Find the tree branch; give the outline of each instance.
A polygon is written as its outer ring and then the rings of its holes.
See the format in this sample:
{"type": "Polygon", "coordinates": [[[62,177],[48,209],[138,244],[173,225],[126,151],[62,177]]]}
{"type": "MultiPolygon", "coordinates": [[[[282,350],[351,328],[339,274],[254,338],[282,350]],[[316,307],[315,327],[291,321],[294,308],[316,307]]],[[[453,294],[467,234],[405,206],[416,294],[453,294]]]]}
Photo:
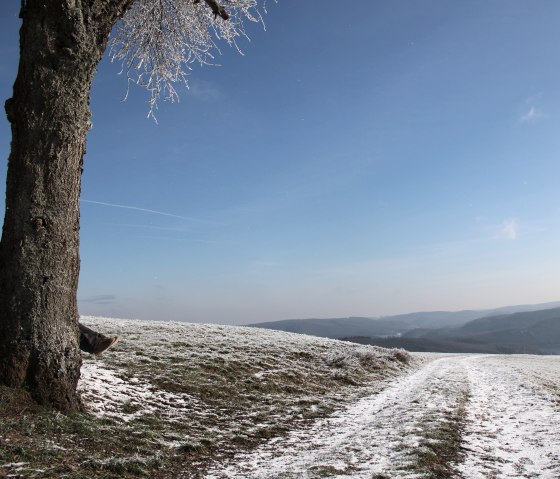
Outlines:
{"type": "Polygon", "coordinates": [[[227,20],[229,19],[229,15],[224,7],[221,5],[215,0],[205,0],[205,1],[212,10],[214,14],[215,17],[219,15],[223,20],[227,20]]]}

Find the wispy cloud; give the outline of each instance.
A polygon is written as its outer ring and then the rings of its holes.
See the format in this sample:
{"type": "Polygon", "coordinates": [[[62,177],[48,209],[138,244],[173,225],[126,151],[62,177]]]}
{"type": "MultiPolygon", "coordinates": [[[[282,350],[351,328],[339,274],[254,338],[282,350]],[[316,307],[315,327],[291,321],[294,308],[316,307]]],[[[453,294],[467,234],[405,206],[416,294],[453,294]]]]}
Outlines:
{"type": "Polygon", "coordinates": [[[188,226],[172,227],[165,227],[149,224],[140,224],[120,223],[116,224],[112,223],[106,223],[108,224],[117,225],[122,227],[142,229],[156,230],[159,231],[168,231],[182,233],[187,233],[192,229],[188,226]]]}
{"type": "Polygon", "coordinates": [[[542,105],[543,99],[543,94],[541,91],[527,97],[524,103],[523,112],[518,119],[520,123],[534,123],[540,120],[547,118],[548,116],[539,105],[542,105]]]}
{"type": "Polygon", "coordinates": [[[210,102],[218,101],[224,98],[224,94],[222,90],[215,84],[211,82],[198,79],[194,79],[189,81],[187,94],[198,99],[203,101],[210,102]]]}
{"type": "Polygon", "coordinates": [[[184,237],[178,237],[157,235],[141,235],[136,238],[141,238],[153,240],[158,240],[178,242],[185,243],[196,243],[212,245],[224,244],[219,241],[196,238],[184,237]]]}
{"type": "Polygon", "coordinates": [[[545,118],[546,116],[542,111],[538,109],[534,106],[530,106],[528,110],[518,119],[522,123],[534,122],[541,119],[545,118]]]}
{"type": "Polygon", "coordinates": [[[114,304],[116,299],[116,296],[111,294],[103,294],[101,295],[97,295],[91,296],[84,298],[79,299],[79,302],[88,303],[98,304],[103,305],[114,304]]]}
{"type": "Polygon", "coordinates": [[[504,221],[501,225],[499,231],[499,237],[504,238],[510,241],[514,241],[514,240],[518,239],[519,231],[519,225],[518,220],[514,218],[510,219],[504,221]]]}
{"type": "Polygon", "coordinates": [[[192,217],[183,216],[161,211],[144,208],[135,206],[125,205],[90,200],[82,199],[81,202],[84,203],[92,204],[110,207],[117,208],[126,209],[164,216],[169,217],[181,219],[186,221],[207,222],[202,220],[192,217]]]}

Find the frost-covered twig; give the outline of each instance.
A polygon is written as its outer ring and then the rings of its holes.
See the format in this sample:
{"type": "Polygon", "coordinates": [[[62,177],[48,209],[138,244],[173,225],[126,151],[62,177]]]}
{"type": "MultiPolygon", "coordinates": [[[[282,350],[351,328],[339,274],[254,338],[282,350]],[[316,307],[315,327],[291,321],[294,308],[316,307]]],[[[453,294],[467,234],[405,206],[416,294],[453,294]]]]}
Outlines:
{"type": "MultiPolygon", "coordinates": [[[[236,41],[241,36],[248,38],[244,28],[243,21],[263,22],[258,6],[258,0],[227,0],[227,9],[215,0],[135,0],[123,18],[116,26],[109,43],[111,59],[122,63],[130,81],[144,87],[150,92],[149,115],[153,117],[160,97],[171,102],[178,100],[178,96],[174,83],[181,82],[187,85],[187,76],[194,61],[203,64],[214,64],[214,51],[219,53],[218,42],[223,41],[241,52],[236,41]]],[[[260,8],[265,9],[264,3],[260,8]]]]}

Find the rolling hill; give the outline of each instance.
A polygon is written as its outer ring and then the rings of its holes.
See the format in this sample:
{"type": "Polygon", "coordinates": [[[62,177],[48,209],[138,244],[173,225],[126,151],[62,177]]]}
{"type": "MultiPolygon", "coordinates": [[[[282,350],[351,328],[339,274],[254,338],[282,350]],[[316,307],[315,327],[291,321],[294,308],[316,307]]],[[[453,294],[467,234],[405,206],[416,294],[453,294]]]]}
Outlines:
{"type": "MultiPolygon", "coordinates": [[[[523,321],[533,321],[529,319],[523,319],[525,313],[536,312],[560,307],[560,302],[531,305],[518,305],[486,310],[443,311],[419,312],[374,318],[364,317],[295,319],[249,324],[248,326],[336,339],[352,337],[370,337],[383,338],[401,336],[409,338],[438,337],[446,337],[446,331],[455,331],[459,328],[465,327],[465,332],[458,335],[468,334],[471,329],[476,333],[486,329],[488,331],[505,329],[501,326],[508,322],[508,318],[512,315],[515,327],[522,326],[523,321]]],[[[541,318],[545,319],[547,312],[541,318]]]]}
{"type": "Polygon", "coordinates": [[[82,322],[95,329],[121,338],[118,344],[100,356],[84,354],[79,387],[84,412],[66,416],[37,406],[26,393],[0,386],[0,477],[118,479],[197,479],[207,477],[206,469],[232,456],[286,436],[291,429],[297,429],[343,408],[348,404],[379,389],[380,385],[423,364],[424,360],[410,355],[401,350],[387,350],[309,336],[231,326],[122,320],[106,318],[82,317],[82,322]]]}
{"type": "Polygon", "coordinates": [[[434,329],[418,328],[405,333],[399,337],[386,338],[364,337],[349,337],[345,339],[362,344],[373,344],[386,347],[400,347],[413,351],[454,352],[497,353],[560,354],[560,307],[545,310],[502,314],[479,318],[468,322],[458,328],[444,328],[434,329]]]}

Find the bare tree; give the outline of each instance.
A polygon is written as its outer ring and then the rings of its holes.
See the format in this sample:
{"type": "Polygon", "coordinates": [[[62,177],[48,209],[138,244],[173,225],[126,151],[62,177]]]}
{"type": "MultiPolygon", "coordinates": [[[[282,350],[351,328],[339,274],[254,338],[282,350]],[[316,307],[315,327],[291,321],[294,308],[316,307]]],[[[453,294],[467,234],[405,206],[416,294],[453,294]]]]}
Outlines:
{"type": "Polygon", "coordinates": [[[155,112],[158,97],[173,100],[178,96],[173,83],[184,81],[193,61],[211,63],[220,40],[235,46],[237,38],[244,33],[242,20],[259,21],[256,0],[225,0],[225,6],[213,0],[21,0],[20,61],[12,98],[6,100],[5,107],[12,131],[11,151],[8,162],[6,210],[0,246],[0,382],[11,387],[27,389],[38,402],[66,411],[79,409],[79,398],[76,391],[81,361],[78,345],[78,314],[76,297],[79,269],[79,203],[83,157],[90,124],[89,94],[94,73],[107,45],[112,30],[111,52],[114,59],[122,61],[130,79],[150,91],[150,115],[155,112]]]}

